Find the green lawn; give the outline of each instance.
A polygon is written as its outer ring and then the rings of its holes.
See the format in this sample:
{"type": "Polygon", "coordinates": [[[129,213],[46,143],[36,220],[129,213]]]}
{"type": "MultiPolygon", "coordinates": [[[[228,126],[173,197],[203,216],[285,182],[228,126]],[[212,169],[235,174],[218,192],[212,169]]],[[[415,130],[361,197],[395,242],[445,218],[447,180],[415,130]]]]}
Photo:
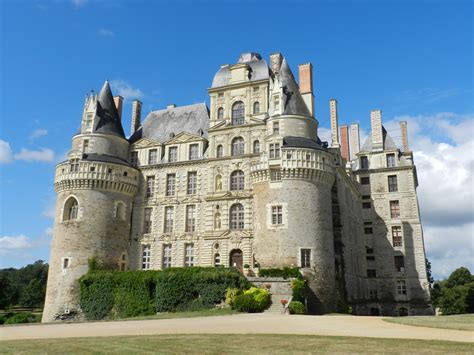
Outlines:
{"type": "Polygon", "coordinates": [[[384,318],[384,321],[408,325],[417,326],[448,329],[465,330],[474,331],[474,314],[465,314],[463,315],[437,316],[414,316],[406,317],[388,318],[384,318]]]}
{"type": "Polygon", "coordinates": [[[30,354],[65,353],[71,354],[78,353],[124,353],[128,354],[141,353],[197,353],[201,354],[246,353],[259,354],[264,353],[353,353],[412,353],[421,354],[472,353],[474,345],[466,343],[439,341],[343,337],[310,336],[302,335],[266,335],[242,334],[204,335],[194,334],[192,335],[171,335],[100,337],[37,340],[6,341],[0,343],[0,353],[30,354]]]}

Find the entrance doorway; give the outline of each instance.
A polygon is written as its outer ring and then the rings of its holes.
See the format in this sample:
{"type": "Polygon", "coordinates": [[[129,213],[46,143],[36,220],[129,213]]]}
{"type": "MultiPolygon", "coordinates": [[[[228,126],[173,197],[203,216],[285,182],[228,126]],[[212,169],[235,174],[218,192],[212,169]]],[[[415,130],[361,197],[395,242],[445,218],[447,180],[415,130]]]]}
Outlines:
{"type": "Polygon", "coordinates": [[[239,249],[233,249],[230,254],[230,261],[229,266],[234,267],[240,271],[238,272],[243,272],[243,254],[241,250],[239,249]]]}

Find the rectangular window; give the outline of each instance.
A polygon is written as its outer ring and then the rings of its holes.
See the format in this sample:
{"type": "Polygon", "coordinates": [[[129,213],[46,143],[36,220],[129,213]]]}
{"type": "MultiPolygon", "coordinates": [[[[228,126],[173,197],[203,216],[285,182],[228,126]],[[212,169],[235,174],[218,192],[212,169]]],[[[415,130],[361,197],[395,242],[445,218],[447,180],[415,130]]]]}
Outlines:
{"type": "Polygon", "coordinates": [[[279,122],[274,122],[273,125],[273,134],[279,134],[279,122]]]}
{"type": "Polygon", "coordinates": [[[147,233],[151,233],[152,229],[152,208],[145,208],[144,211],[144,233],[147,234],[147,233]]]}
{"type": "Polygon", "coordinates": [[[371,255],[372,256],[366,256],[366,260],[369,261],[375,261],[375,256],[371,255]]]}
{"type": "Polygon", "coordinates": [[[187,194],[190,195],[196,194],[197,190],[197,172],[188,172],[187,185],[187,194]]]}
{"type": "Polygon", "coordinates": [[[150,269],[151,263],[151,246],[149,245],[143,245],[142,248],[142,268],[143,270],[147,270],[150,269]]]}
{"type": "Polygon", "coordinates": [[[282,180],[281,175],[281,171],[276,169],[273,169],[270,171],[271,175],[271,181],[280,181],[282,180]]]}
{"type": "Polygon", "coordinates": [[[373,289],[370,289],[369,292],[369,298],[372,300],[376,300],[378,299],[378,295],[377,290],[373,289]]]}
{"type": "Polygon", "coordinates": [[[197,144],[191,144],[189,147],[189,160],[195,160],[199,158],[199,145],[197,144]]]}
{"type": "Polygon", "coordinates": [[[148,165],[157,164],[157,149],[150,149],[148,155],[148,165]]]}
{"type": "Polygon", "coordinates": [[[395,256],[394,257],[395,268],[397,272],[404,272],[404,257],[399,255],[395,256]]]}
{"type": "Polygon", "coordinates": [[[79,172],[79,159],[71,159],[70,162],[70,172],[79,172]]]}
{"type": "Polygon", "coordinates": [[[373,228],[371,227],[364,227],[364,233],[367,234],[373,234],[373,228]]]}
{"type": "Polygon", "coordinates": [[[174,207],[165,207],[165,214],[164,229],[164,233],[171,233],[173,232],[174,212],[174,207]]]}
{"type": "Polygon", "coordinates": [[[254,86],[253,88],[253,92],[258,92],[259,90],[259,86],[254,86]]]}
{"type": "Polygon", "coordinates": [[[155,176],[147,176],[146,179],[146,197],[149,198],[153,197],[154,196],[154,192],[155,176]]]}
{"type": "Polygon", "coordinates": [[[395,175],[390,175],[392,176],[388,176],[388,191],[391,192],[397,192],[398,190],[397,176],[395,175]]]}
{"type": "Polygon", "coordinates": [[[171,244],[165,244],[163,245],[163,249],[162,268],[164,269],[168,268],[172,266],[172,248],[171,244]]]}
{"type": "Polygon", "coordinates": [[[69,266],[69,258],[65,257],[67,258],[63,258],[62,267],[63,270],[67,269],[69,266]]]}
{"type": "Polygon", "coordinates": [[[188,232],[193,232],[195,231],[196,221],[196,206],[194,205],[190,205],[186,206],[186,218],[185,231],[188,232]]]}
{"type": "Polygon", "coordinates": [[[269,155],[270,159],[279,158],[280,156],[280,144],[278,143],[274,143],[276,144],[270,144],[270,153],[269,155]]]}
{"type": "Polygon", "coordinates": [[[402,247],[403,245],[403,240],[401,226],[392,226],[392,236],[393,246],[396,247],[402,247]]]}
{"type": "Polygon", "coordinates": [[[370,199],[370,195],[362,195],[362,199],[366,200],[369,199],[370,199]]]}
{"type": "Polygon", "coordinates": [[[186,243],[185,246],[185,265],[186,267],[190,267],[194,266],[194,244],[192,243],[186,243]]]}
{"type": "Polygon", "coordinates": [[[360,181],[361,183],[361,185],[369,185],[370,183],[370,177],[361,177],[360,181]]]}
{"type": "Polygon", "coordinates": [[[362,204],[362,208],[365,209],[370,209],[371,207],[371,202],[363,202],[362,204]]]}
{"type": "Polygon", "coordinates": [[[390,201],[390,212],[391,218],[399,218],[400,216],[400,210],[399,201],[397,200],[393,201],[390,201]]]}
{"type": "Polygon", "coordinates": [[[175,174],[167,174],[166,187],[166,196],[174,196],[175,194],[176,176],[175,174]]]}
{"type": "Polygon", "coordinates": [[[130,163],[132,166],[137,167],[139,164],[138,156],[138,152],[135,151],[130,153],[130,163]]]}
{"type": "Polygon", "coordinates": [[[301,267],[304,268],[310,268],[311,266],[311,249],[301,249],[301,267]]]}
{"type": "Polygon", "coordinates": [[[388,154],[386,155],[386,159],[387,167],[390,168],[395,167],[396,165],[395,154],[388,154]]]}
{"type": "Polygon", "coordinates": [[[397,283],[397,291],[398,295],[406,295],[406,284],[404,280],[398,280],[397,283]]]}
{"type": "Polygon", "coordinates": [[[372,269],[368,269],[367,272],[367,277],[370,278],[376,278],[376,270],[372,269]]]}
{"type": "Polygon", "coordinates": [[[88,141],[87,139],[83,141],[83,151],[85,154],[88,150],[89,146],[89,139],[88,141]]]}
{"type": "Polygon", "coordinates": [[[275,225],[281,225],[283,224],[282,217],[282,206],[278,205],[280,206],[272,206],[272,224],[275,225]]]}
{"type": "Polygon", "coordinates": [[[277,110],[278,110],[280,105],[280,101],[278,96],[275,96],[273,100],[274,105],[274,109],[277,110]]]}
{"type": "Polygon", "coordinates": [[[168,154],[168,162],[176,162],[178,157],[178,147],[169,147],[168,154]]]}
{"type": "Polygon", "coordinates": [[[364,156],[360,157],[361,170],[362,169],[368,169],[369,167],[369,163],[368,158],[367,156],[364,156]]]}
{"type": "Polygon", "coordinates": [[[374,253],[374,249],[372,248],[366,247],[366,253],[369,254],[373,254],[374,253]]]}

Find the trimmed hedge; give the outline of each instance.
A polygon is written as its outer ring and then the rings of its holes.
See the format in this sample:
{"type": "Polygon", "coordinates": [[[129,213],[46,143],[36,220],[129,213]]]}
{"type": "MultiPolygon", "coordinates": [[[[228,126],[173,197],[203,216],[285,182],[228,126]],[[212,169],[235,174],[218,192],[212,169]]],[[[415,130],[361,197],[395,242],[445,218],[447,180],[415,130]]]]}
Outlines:
{"type": "Polygon", "coordinates": [[[255,287],[253,287],[248,290],[236,295],[233,302],[232,307],[236,310],[242,312],[255,313],[262,312],[269,307],[271,302],[271,298],[268,290],[262,289],[255,287]]]}
{"type": "Polygon", "coordinates": [[[296,301],[304,303],[305,299],[306,281],[307,280],[301,279],[297,279],[292,281],[291,285],[292,291],[293,301],[296,301]]]}
{"type": "Polygon", "coordinates": [[[283,277],[284,279],[293,278],[298,278],[298,279],[302,278],[302,276],[300,272],[298,267],[291,268],[287,267],[285,267],[281,269],[280,268],[262,269],[258,273],[260,277],[283,277]]]}
{"type": "Polygon", "coordinates": [[[303,303],[298,301],[291,301],[288,307],[290,314],[305,314],[305,307],[303,303]]]}
{"type": "Polygon", "coordinates": [[[97,270],[89,272],[80,279],[80,299],[82,311],[87,319],[94,320],[108,318],[122,318],[156,314],[156,312],[169,312],[210,308],[224,300],[227,288],[237,288],[246,289],[250,287],[249,281],[233,268],[209,268],[193,267],[191,268],[174,268],[161,271],[111,271],[97,270]]]}

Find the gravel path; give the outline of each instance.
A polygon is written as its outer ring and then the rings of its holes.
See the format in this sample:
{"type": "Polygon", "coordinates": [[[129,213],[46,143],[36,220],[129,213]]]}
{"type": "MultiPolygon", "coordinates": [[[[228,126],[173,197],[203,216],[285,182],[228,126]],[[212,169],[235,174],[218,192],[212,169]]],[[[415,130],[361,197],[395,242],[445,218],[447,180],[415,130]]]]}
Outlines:
{"type": "Polygon", "coordinates": [[[225,334],[241,333],[266,334],[294,334],[344,336],[445,340],[450,341],[474,342],[474,332],[409,326],[385,322],[379,317],[329,316],[309,316],[262,314],[241,314],[237,315],[209,317],[127,321],[98,322],[67,324],[46,324],[0,327],[0,340],[38,339],[80,337],[106,336],[142,335],[165,334],[225,334]]]}

